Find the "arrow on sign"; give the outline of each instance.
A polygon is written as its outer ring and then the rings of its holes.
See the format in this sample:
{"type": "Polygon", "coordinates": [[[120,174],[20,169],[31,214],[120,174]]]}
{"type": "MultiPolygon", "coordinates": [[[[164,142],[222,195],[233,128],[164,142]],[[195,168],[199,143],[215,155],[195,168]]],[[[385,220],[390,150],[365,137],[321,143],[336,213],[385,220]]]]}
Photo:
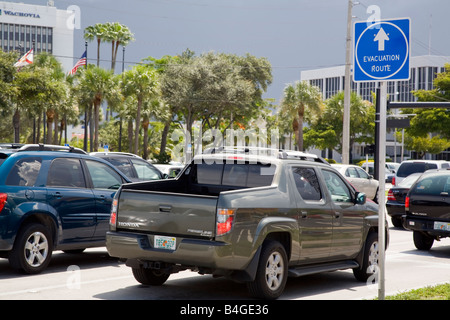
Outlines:
{"type": "Polygon", "coordinates": [[[378,41],[378,51],[384,51],[385,44],[384,42],[389,40],[388,34],[386,34],[383,28],[380,28],[379,32],[376,35],[374,39],[374,41],[378,41]]]}

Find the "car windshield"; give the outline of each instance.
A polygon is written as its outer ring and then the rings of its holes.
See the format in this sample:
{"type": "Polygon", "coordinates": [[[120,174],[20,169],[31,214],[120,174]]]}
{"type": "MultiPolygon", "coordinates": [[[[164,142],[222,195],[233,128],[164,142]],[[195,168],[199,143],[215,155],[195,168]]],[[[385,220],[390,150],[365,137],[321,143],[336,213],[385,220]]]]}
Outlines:
{"type": "Polygon", "coordinates": [[[437,169],[437,165],[433,163],[421,162],[404,162],[406,163],[402,163],[398,170],[397,175],[397,176],[402,177],[406,177],[413,173],[420,172],[424,172],[427,170],[433,169],[437,169]]]}
{"type": "Polygon", "coordinates": [[[398,184],[399,187],[410,188],[415,181],[420,177],[421,173],[415,173],[408,176],[398,184]]]}

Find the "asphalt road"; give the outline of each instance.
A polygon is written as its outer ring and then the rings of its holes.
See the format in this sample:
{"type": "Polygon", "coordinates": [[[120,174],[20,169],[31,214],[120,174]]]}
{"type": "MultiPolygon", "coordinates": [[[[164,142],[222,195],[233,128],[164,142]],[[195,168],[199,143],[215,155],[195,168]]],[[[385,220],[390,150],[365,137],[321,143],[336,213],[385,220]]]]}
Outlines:
{"type": "MultiPolygon", "coordinates": [[[[15,273],[9,266],[7,260],[0,258],[0,300],[65,300],[92,300],[96,299],[115,300],[204,300],[251,299],[248,294],[245,285],[232,282],[222,278],[215,279],[208,275],[203,276],[187,271],[172,275],[162,287],[147,287],[137,283],[131,273],[131,269],[115,259],[109,257],[105,248],[88,249],[83,254],[67,254],[56,251],[49,266],[42,274],[29,276],[15,273]]],[[[415,249],[412,239],[412,232],[390,227],[391,240],[386,255],[385,283],[386,295],[394,294],[412,289],[450,281],[450,239],[444,239],[440,242],[436,242],[430,252],[422,252],[415,249]]],[[[295,300],[299,299],[312,300],[349,300],[372,299],[378,296],[378,286],[358,282],[354,279],[352,271],[348,270],[288,279],[286,289],[280,300],[295,300]]]]}

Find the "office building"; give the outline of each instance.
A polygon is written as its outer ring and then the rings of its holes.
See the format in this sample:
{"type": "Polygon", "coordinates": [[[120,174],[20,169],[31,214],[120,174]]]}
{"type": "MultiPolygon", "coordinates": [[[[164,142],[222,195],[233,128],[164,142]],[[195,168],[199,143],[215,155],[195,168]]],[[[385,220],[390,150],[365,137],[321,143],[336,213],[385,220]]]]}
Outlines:
{"type": "Polygon", "coordinates": [[[68,10],[60,10],[53,6],[53,1],[49,1],[47,6],[32,5],[20,3],[4,2],[0,2],[0,48],[7,52],[17,50],[21,55],[29,51],[34,46],[35,53],[46,52],[50,53],[56,57],[61,63],[65,71],[70,70],[73,66],[73,42],[74,38],[73,17],[73,12],[68,10]]]}

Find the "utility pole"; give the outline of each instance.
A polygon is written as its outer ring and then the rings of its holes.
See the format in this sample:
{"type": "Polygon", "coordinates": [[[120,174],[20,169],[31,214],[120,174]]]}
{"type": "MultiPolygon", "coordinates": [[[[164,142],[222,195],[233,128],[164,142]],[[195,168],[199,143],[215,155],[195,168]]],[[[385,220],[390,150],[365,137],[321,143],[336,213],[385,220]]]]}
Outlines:
{"type": "Polygon", "coordinates": [[[344,102],[343,125],[343,130],[342,153],[342,164],[349,164],[350,160],[350,110],[351,88],[351,70],[352,36],[352,10],[353,4],[352,0],[349,0],[348,3],[347,26],[346,47],[345,77],[344,82],[344,102]]]}

